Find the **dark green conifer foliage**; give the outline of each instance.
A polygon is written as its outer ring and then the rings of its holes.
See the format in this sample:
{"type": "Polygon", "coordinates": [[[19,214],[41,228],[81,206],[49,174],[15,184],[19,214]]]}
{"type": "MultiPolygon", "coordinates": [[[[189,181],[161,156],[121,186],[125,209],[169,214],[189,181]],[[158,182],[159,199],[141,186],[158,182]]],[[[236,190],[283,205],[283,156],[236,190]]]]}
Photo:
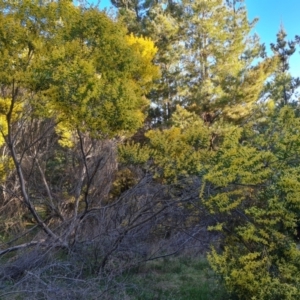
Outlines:
{"type": "Polygon", "coordinates": [[[278,65],[274,75],[274,79],[267,84],[266,88],[269,93],[269,98],[275,102],[277,106],[281,107],[290,103],[296,100],[296,91],[300,84],[300,79],[291,76],[289,72],[289,60],[291,56],[295,54],[297,44],[296,40],[290,41],[286,41],[287,34],[285,31],[284,26],[281,24],[279,31],[277,34],[277,40],[276,44],[271,44],[271,49],[276,57],[278,61],[278,65]]]}
{"type": "Polygon", "coordinates": [[[187,90],[182,100],[184,104],[201,113],[205,112],[231,121],[238,122],[250,114],[263,88],[263,84],[270,74],[273,66],[272,61],[263,59],[264,49],[259,43],[258,37],[250,34],[257,20],[249,22],[244,1],[196,1],[191,3],[186,3],[187,24],[185,28],[185,38],[188,50],[183,62],[186,72],[186,80],[182,87],[187,90]],[[259,63],[253,64],[259,58],[259,63]]]}
{"type": "MultiPolygon", "coordinates": [[[[259,43],[258,37],[249,34],[257,21],[249,22],[244,1],[233,1],[213,0],[209,1],[197,0],[192,2],[183,0],[178,2],[169,1],[147,2],[146,6],[142,3],[137,5],[143,18],[134,17],[132,6],[116,3],[122,16],[131,16],[130,21],[126,20],[133,32],[151,37],[156,43],[158,50],[155,61],[160,67],[162,75],[156,86],[149,95],[151,101],[159,107],[160,113],[164,120],[169,120],[177,104],[182,105],[199,114],[210,114],[214,118],[219,117],[237,122],[250,114],[254,103],[258,100],[264,84],[274,67],[271,59],[262,59],[265,50],[259,43]],[[261,59],[259,63],[253,64],[257,59],[261,59]]],[[[156,108],[151,115],[155,115],[156,108]]]]}

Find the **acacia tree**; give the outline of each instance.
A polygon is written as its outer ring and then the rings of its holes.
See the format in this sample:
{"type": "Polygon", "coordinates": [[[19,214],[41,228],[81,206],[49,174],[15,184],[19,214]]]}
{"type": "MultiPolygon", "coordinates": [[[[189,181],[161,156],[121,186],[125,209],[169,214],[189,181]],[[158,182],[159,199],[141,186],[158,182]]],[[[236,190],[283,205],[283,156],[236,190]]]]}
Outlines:
{"type": "Polygon", "coordinates": [[[111,162],[111,168],[115,163],[108,153],[113,146],[108,142],[109,138],[132,133],[143,124],[148,102],[145,96],[151,85],[151,81],[159,75],[157,67],[153,66],[151,61],[156,51],[152,41],[128,35],[123,25],[112,21],[103,13],[94,8],[77,7],[68,1],[49,2],[33,1],[2,1],[0,5],[1,83],[1,146],[4,153],[1,166],[3,195],[2,204],[2,213],[4,218],[5,208],[12,198],[17,200],[30,212],[29,217],[30,223],[42,228],[48,237],[64,246],[68,246],[70,236],[83,216],[91,206],[100,205],[103,195],[98,195],[98,202],[93,204],[88,195],[95,192],[95,179],[99,179],[107,161],[111,162]],[[52,229],[58,225],[53,219],[64,224],[59,230],[52,229]],[[72,209],[65,211],[63,208],[67,201],[72,209]]]}
{"type": "Polygon", "coordinates": [[[227,134],[223,144],[217,152],[210,170],[204,177],[205,183],[215,186],[201,196],[203,203],[216,218],[217,223],[211,230],[221,230],[226,237],[221,250],[213,249],[209,256],[212,266],[224,279],[225,283],[230,291],[238,295],[240,299],[258,298],[263,299],[294,299],[299,297],[299,272],[300,272],[298,243],[299,203],[297,195],[299,190],[299,139],[298,135],[299,125],[299,119],[291,108],[285,107],[270,118],[267,128],[263,126],[252,130],[240,128],[235,128],[227,134]]]}

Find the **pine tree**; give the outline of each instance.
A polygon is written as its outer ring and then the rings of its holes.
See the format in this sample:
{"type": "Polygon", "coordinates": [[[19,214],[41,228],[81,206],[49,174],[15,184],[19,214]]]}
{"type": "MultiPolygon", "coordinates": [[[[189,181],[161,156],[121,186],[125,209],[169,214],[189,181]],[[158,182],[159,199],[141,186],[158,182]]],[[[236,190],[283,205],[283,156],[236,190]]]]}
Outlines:
{"type": "Polygon", "coordinates": [[[270,101],[274,101],[277,106],[281,107],[290,103],[296,100],[295,95],[297,89],[300,85],[300,79],[292,77],[289,71],[289,60],[291,56],[295,53],[296,49],[296,40],[292,41],[287,41],[286,39],[287,35],[284,28],[283,24],[281,24],[279,31],[277,34],[277,44],[271,44],[271,49],[277,59],[278,64],[273,76],[273,80],[266,84],[266,89],[267,95],[270,101]]]}
{"type": "Polygon", "coordinates": [[[227,1],[217,0],[209,1],[195,0],[197,1],[165,2],[147,2],[147,9],[140,21],[137,17],[135,21],[140,24],[138,33],[148,35],[155,41],[158,48],[158,52],[155,61],[161,68],[162,76],[156,87],[149,96],[152,102],[159,106],[165,120],[169,119],[177,104],[187,107],[201,115],[210,115],[211,119],[217,116],[233,121],[238,121],[251,114],[252,107],[259,99],[264,84],[274,67],[273,59],[264,59],[264,47],[259,44],[258,36],[251,36],[250,32],[255,25],[256,21],[248,22],[246,8],[243,1],[227,1]],[[254,64],[259,59],[259,63],[254,64]]]}
{"type": "Polygon", "coordinates": [[[237,121],[244,118],[250,114],[254,104],[258,101],[264,83],[272,70],[272,61],[262,59],[265,50],[260,44],[257,36],[251,36],[250,33],[257,20],[248,22],[246,7],[242,1],[200,1],[185,4],[187,24],[185,30],[185,40],[187,47],[187,53],[183,62],[186,81],[181,85],[186,89],[185,96],[182,100],[184,104],[192,107],[202,113],[207,113],[233,121],[237,121]],[[261,63],[253,64],[255,59],[260,59],[261,63]]]}

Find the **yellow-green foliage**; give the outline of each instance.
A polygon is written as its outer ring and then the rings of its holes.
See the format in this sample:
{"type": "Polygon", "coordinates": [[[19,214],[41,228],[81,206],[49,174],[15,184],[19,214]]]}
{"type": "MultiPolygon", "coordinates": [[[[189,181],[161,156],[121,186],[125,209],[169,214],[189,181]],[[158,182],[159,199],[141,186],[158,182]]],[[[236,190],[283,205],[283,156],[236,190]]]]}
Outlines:
{"type": "Polygon", "coordinates": [[[58,143],[63,147],[65,147],[70,148],[74,146],[74,134],[71,126],[63,122],[59,122],[61,123],[58,123],[55,129],[56,132],[59,136],[60,137],[58,143]]]}
{"type": "Polygon", "coordinates": [[[142,37],[138,37],[134,36],[131,32],[131,34],[127,36],[127,41],[129,45],[133,45],[135,48],[137,52],[139,52],[141,57],[149,62],[153,60],[154,57],[158,50],[158,49],[154,44],[154,43],[151,39],[142,37]]]}
{"type": "Polygon", "coordinates": [[[268,127],[257,127],[252,136],[247,136],[247,142],[241,142],[244,137],[242,129],[237,129],[227,136],[214,159],[214,164],[205,177],[206,181],[212,183],[218,188],[217,192],[211,193],[208,199],[202,199],[211,212],[226,215],[228,221],[212,228],[223,231],[226,235],[224,252],[217,252],[214,248],[209,255],[209,261],[216,272],[222,275],[229,290],[238,295],[240,299],[298,299],[300,295],[300,252],[296,243],[298,238],[296,229],[299,224],[300,206],[299,194],[300,190],[300,141],[299,137],[300,127],[300,119],[296,118],[292,109],[285,107],[269,121],[268,127]]]}
{"type": "Polygon", "coordinates": [[[228,289],[240,299],[296,299],[300,297],[300,253],[298,244],[300,219],[300,166],[300,120],[291,108],[285,107],[278,113],[269,111],[264,122],[242,127],[214,122],[209,128],[196,114],[186,111],[183,107],[178,107],[172,118],[172,126],[164,130],[150,130],[146,135],[149,139],[148,149],[154,150],[151,156],[157,177],[173,182],[180,176],[197,175],[201,177],[203,183],[200,196],[202,202],[212,214],[221,220],[209,229],[222,231],[225,237],[222,249],[213,249],[208,256],[211,264],[215,271],[222,276],[228,289]],[[216,147],[211,147],[212,137],[217,135],[216,147]]]}
{"type": "Polygon", "coordinates": [[[102,138],[120,133],[124,134],[133,132],[142,125],[145,117],[144,112],[149,103],[145,95],[151,86],[152,80],[158,77],[159,73],[158,68],[152,64],[152,60],[157,50],[154,46],[153,42],[145,38],[137,38],[132,35],[128,36],[123,24],[113,21],[104,13],[95,8],[89,8],[77,7],[67,0],[51,2],[32,1],[0,1],[0,38],[1,50],[0,69],[1,85],[5,87],[7,98],[12,95],[11,90],[13,86],[18,91],[22,91],[14,101],[33,108],[32,112],[36,116],[56,119],[61,124],[56,130],[58,134],[62,134],[62,143],[68,147],[67,138],[71,139],[71,131],[77,129],[90,132],[93,136],[102,138]]]}
{"type": "Polygon", "coordinates": [[[135,76],[142,85],[146,88],[148,83],[154,79],[158,79],[159,75],[159,68],[151,63],[152,62],[158,50],[154,43],[151,39],[142,37],[136,37],[132,33],[126,37],[128,44],[131,45],[134,50],[137,54],[136,58],[140,61],[137,64],[139,67],[135,76]]]}
{"type": "Polygon", "coordinates": [[[238,295],[239,299],[289,299],[291,300],[299,298],[299,259],[300,257],[299,250],[294,247],[290,250],[288,246],[282,255],[289,257],[289,261],[279,256],[270,256],[267,250],[263,249],[260,251],[246,252],[241,248],[234,247],[230,245],[224,251],[221,256],[213,249],[208,258],[215,272],[223,274],[225,283],[229,290],[238,295]],[[273,262],[274,258],[276,261],[276,266],[273,262]]]}
{"type": "Polygon", "coordinates": [[[136,143],[137,144],[131,143],[126,143],[128,144],[123,144],[119,145],[118,150],[118,157],[120,162],[128,164],[137,165],[146,163],[149,159],[154,153],[155,152],[149,148],[151,147],[145,146],[141,146],[140,144],[136,143]]]}
{"type": "Polygon", "coordinates": [[[174,180],[179,176],[183,176],[193,174],[199,174],[205,170],[207,161],[208,161],[212,154],[210,147],[211,133],[209,128],[204,123],[201,118],[195,115],[178,106],[177,109],[172,118],[174,124],[171,128],[163,130],[150,130],[146,135],[149,139],[150,148],[155,150],[152,157],[157,168],[156,176],[164,178],[168,180],[174,180]]]}
{"type": "Polygon", "coordinates": [[[205,172],[206,165],[213,153],[210,148],[211,130],[206,126],[201,118],[195,114],[190,112],[177,105],[177,109],[172,118],[173,127],[163,130],[150,130],[144,135],[149,139],[148,144],[142,146],[138,144],[131,143],[119,146],[119,158],[121,162],[132,164],[143,164],[151,159],[155,169],[155,176],[168,181],[172,181],[179,177],[194,174],[199,174],[205,172]]]}
{"type": "Polygon", "coordinates": [[[10,103],[10,99],[6,99],[0,98],[0,128],[1,132],[0,137],[0,143],[1,147],[3,145],[5,141],[4,138],[7,133],[8,130],[7,121],[6,117],[8,112],[10,103]]]}
{"type": "MultiPolygon", "coordinates": [[[[0,96],[0,147],[4,145],[5,143],[5,138],[8,132],[8,128],[7,117],[10,112],[10,119],[11,117],[12,122],[14,122],[20,119],[22,115],[22,105],[21,103],[17,103],[16,102],[14,106],[10,106],[12,105],[11,100],[10,98],[1,98],[0,96]]],[[[0,159],[0,182],[4,181],[6,178],[8,173],[13,167],[13,163],[12,158],[11,158],[7,155],[2,155],[0,159]]]]}
{"type": "Polygon", "coordinates": [[[7,177],[8,173],[13,169],[13,162],[12,158],[6,155],[2,155],[2,157],[0,159],[0,183],[4,181],[7,177]]]}
{"type": "Polygon", "coordinates": [[[7,117],[10,112],[10,116],[12,122],[16,121],[20,118],[21,118],[22,107],[22,103],[19,102],[15,103],[12,107],[12,102],[10,98],[0,98],[0,147],[4,142],[4,136],[6,136],[8,130],[7,117]],[[11,110],[11,114],[10,111],[10,109],[11,110]]]}

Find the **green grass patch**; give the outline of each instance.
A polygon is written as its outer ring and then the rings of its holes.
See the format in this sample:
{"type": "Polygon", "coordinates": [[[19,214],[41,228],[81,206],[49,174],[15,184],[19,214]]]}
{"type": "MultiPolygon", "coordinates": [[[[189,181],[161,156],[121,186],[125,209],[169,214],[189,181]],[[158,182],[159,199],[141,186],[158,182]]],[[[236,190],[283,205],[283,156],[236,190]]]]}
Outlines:
{"type": "Polygon", "coordinates": [[[133,300],[153,300],[157,299],[168,300],[214,300],[228,299],[225,289],[220,283],[219,279],[211,269],[206,259],[202,257],[200,258],[175,257],[148,262],[141,266],[127,277],[128,286],[127,291],[128,299],[133,300]]]}

